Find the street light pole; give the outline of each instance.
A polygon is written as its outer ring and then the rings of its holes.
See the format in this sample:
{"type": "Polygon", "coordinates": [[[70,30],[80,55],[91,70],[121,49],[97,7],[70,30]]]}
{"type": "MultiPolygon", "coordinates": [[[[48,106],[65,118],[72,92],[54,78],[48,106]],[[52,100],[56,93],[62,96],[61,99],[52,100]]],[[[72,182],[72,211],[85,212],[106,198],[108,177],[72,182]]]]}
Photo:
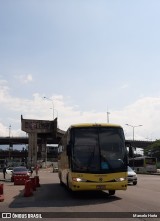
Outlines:
{"type": "Polygon", "coordinates": [[[11,131],[11,125],[9,125],[9,137],[10,139],[11,131]]]}
{"type": "MultiPolygon", "coordinates": [[[[9,145],[9,162],[11,158],[11,142],[9,145]]],[[[11,136],[11,123],[9,126],[9,140],[11,136]]]]}
{"type": "MultiPolygon", "coordinates": [[[[54,109],[54,114],[56,110],[57,119],[58,117],[58,113],[57,109],[54,109]]],[[[54,108],[49,108],[52,109],[54,108]]]]}
{"type": "Polygon", "coordinates": [[[45,97],[42,98],[52,101],[52,105],[53,113],[53,121],[54,119],[54,103],[52,99],[45,97]]]}
{"type": "Polygon", "coordinates": [[[137,125],[135,126],[127,124],[125,125],[129,126],[133,128],[133,142],[134,140],[134,131],[135,127],[139,127],[144,125],[137,125]]]}
{"type": "Polygon", "coordinates": [[[110,112],[107,111],[107,123],[109,123],[109,116],[110,112]]]}

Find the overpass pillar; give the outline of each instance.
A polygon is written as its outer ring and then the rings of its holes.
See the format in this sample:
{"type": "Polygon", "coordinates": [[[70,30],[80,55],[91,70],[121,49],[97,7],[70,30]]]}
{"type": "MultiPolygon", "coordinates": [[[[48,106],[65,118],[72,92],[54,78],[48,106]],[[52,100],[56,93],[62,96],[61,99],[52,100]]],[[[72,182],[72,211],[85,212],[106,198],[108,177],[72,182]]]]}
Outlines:
{"type": "Polygon", "coordinates": [[[56,138],[57,134],[57,118],[52,121],[42,120],[24,119],[21,115],[21,129],[29,134],[29,139],[28,158],[28,164],[34,166],[38,165],[37,164],[37,152],[38,148],[37,139],[38,136],[42,136],[44,139],[44,141],[42,143],[42,150],[41,154],[43,158],[42,159],[47,163],[47,141],[47,137],[49,137],[56,138]]]}
{"type": "Polygon", "coordinates": [[[44,163],[45,163],[45,167],[47,167],[47,138],[43,138],[42,141],[42,148],[41,157],[44,163]]]}
{"type": "Polygon", "coordinates": [[[28,161],[29,165],[34,166],[36,166],[37,162],[37,133],[29,133],[29,141],[28,156],[28,161]]]}

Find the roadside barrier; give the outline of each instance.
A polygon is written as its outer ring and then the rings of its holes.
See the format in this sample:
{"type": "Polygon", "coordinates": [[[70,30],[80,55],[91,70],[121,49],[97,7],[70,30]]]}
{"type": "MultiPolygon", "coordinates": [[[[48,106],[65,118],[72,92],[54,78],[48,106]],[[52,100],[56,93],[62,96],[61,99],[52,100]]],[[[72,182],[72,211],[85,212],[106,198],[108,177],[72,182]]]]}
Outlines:
{"type": "Polygon", "coordinates": [[[33,191],[36,191],[36,184],[35,177],[31,177],[30,179],[32,184],[32,187],[33,191]]]}
{"type": "Polygon", "coordinates": [[[0,202],[3,202],[4,200],[3,188],[3,184],[0,184],[0,202]]]}
{"type": "Polygon", "coordinates": [[[28,197],[33,195],[32,182],[30,179],[28,180],[26,180],[25,183],[24,196],[27,197],[28,197]]]}
{"type": "Polygon", "coordinates": [[[39,176],[35,176],[35,183],[36,187],[40,187],[39,178],[39,176]]]}
{"type": "Polygon", "coordinates": [[[26,180],[29,180],[29,176],[27,175],[15,175],[14,178],[14,185],[25,185],[26,180]]]}

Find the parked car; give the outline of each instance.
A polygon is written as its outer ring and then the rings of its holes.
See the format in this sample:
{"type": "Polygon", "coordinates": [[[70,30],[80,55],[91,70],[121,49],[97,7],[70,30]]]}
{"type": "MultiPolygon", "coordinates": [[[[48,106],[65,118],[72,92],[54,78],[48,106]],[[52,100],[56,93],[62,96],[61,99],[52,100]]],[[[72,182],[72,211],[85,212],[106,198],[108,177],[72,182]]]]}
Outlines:
{"type": "Polygon", "coordinates": [[[13,169],[13,167],[8,167],[6,170],[6,172],[7,174],[12,175],[13,169]]]}
{"type": "Polygon", "coordinates": [[[128,175],[127,180],[128,178],[128,183],[133,183],[131,184],[136,185],[137,183],[137,175],[134,171],[133,169],[132,171],[132,168],[128,166],[128,175]]]}
{"type": "Polygon", "coordinates": [[[17,175],[21,175],[28,176],[26,175],[31,176],[31,173],[26,167],[22,166],[18,166],[20,167],[14,167],[13,170],[11,178],[11,182],[14,182],[14,176],[17,175]]]}

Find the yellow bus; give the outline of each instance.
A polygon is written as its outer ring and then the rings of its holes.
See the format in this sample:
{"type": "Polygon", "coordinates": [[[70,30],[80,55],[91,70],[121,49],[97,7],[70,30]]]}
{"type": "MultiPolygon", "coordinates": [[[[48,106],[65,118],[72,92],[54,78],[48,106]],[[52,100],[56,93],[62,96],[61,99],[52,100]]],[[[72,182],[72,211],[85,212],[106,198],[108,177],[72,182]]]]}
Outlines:
{"type": "Polygon", "coordinates": [[[61,184],[65,184],[70,190],[75,191],[102,190],[107,190],[109,193],[109,195],[114,195],[116,190],[127,190],[127,174],[128,156],[127,149],[125,145],[125,139],[123,129],[120,125],[108,124],[102,124],[79,124],[73,125],[67,130],[62,139],[60,143],[58,148],[60,153],[59,157],[58,168],[58,174],[61,184]]]}

